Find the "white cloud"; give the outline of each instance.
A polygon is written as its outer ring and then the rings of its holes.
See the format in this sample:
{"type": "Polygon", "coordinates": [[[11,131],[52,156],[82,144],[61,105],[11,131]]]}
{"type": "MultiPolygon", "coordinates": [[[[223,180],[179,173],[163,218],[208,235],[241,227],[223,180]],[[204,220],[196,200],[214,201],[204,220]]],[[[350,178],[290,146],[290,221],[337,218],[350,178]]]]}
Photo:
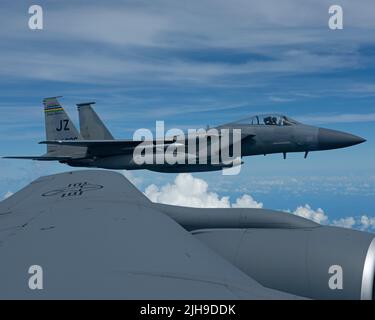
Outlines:
{"type": "Polygon", "coordinates": [[[282,97],[276,96],[270,96],[268,99],[273,102],[279,103],[288,102],[294,101],[296,99],[282,97]]]}
{"type": "Polygon", "coordinates": [[[366,231],[370,231],[375,230],[375,217],[370,217],[366,215],[363,215],[359,217],[347,217],[336,220],[334,220],[332,224],[336,226],[350,228],[355,228],[360,229],[366,231]]]}
{"type": "Polygon", "coordinates": [[[160,188],[153,184],[149,186],[145,189],[145,194],[151,201],[175,205],[206,208],[211,207],[217,208],[222,207],[226,208],[230,207],[229,197],[224,197],[220,198],[218,194],[208,191],[208,183],[202,179],[195,178],[190,174],[182,173],[177,176],[173,184],[168,183],[160,188]]]}
{"type": "MultiPolygon", "coordinates": [[[[154,184],[149,185],[145,190],[145,194],[151,201],[173,205],[193,207],[208,208],[263,208],[263,203],[256,201],[250,194],[244,194],[231,202],[229,196],[220,197],[217,193],[209,191],[209,185],[205,180],[191,176],[191,174],[184,173],[177,175],[173,183],[168,183],[160,187],[154,184]]],[[[297,207],[294,211],[288,210],[284,211],[316,222],[322,224],[348,228],[355,228],[368,231],[375,230],[375,217],[370,217],[366,215],[359,217],[345,217],[331,221],[322,208],[313,209],[309,204],[297,207]]]]}
{"type": "Polygon", "coordinates": [[[13,195],[14,193],[10,191],[7,191],[4,196],[3,199],[6,199],[13,195]]]}
{"type": "Polygon", "coordinates": [[[362,215],[359,220],[361,228],[365,230],[370,229],[375,229],[375,217],[369,217],[366,215],[362,215]]]}
{"type": "Polygon", "coordinates": [[[318,208],[317,210],[313,210],[308,204],[303,205],[305,206],[300,206],[293,212],[292,213],[296,215],[307,219],[312,220],[318,223],[324,224],[328,222],[328,218],[325,214],[323,210],[324,209],[318,208]]]}
{"type": "Polygon", "coordinates": [[[253,197],[247,194],[245,194],[241,197],[237,198],[235,203],[232,204],[232,207],[237,208],[261,208],[263,207],[263,203],[262,202],[258,202],[253,199],[253,197]]]}
{"type": "Polygon", "coordinates": [[[356,222],[356,221],[354,217],[347,217],[336,220],[333,220],[333,225],[340,227],[349,228],[353,228],[355,226],[356,222]]]}
{"type": "Polygon", "coordinates": [[[154,184],[149,185],[145,190],[145,194],[151,201],[174,205],[205,208],[224,208],[235,207],[237,208],[242,207],[261,208],[264,204],[256,202],[249,194],[236,199],[235,203],[231,203],[228,196],[221,197],[216,193],[208,191],[208,183],[202,179],[193,177],[191,174],[183,173],[177,176],[172,184],[168,183],[160,188],[154,184]]]}

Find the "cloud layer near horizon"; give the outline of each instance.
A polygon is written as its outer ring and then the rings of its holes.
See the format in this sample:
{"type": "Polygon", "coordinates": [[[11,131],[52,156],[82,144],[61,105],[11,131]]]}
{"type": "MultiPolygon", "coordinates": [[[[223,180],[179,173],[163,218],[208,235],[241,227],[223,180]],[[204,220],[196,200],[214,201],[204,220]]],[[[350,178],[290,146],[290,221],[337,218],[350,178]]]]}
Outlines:
{"type": "MultiPolygon", "coordinates": [[[[253,196],[245,193],[233,200],[232,202],[229,196],[221,196],[217,193],[209,190],[209,184],[203,179],[195,177],[189,173],[182,173],[177,175],[172,183],[166,183],[160,186],[153,184],[148,185],[145,189],[144,194],[153,202],[182,206],[202,208],[264,208],[264,203],[255,200],[253,196]]],[[[362,230],[375,232],[375,217],[366,215],[350,216],[331,220],[322,208],[313,209],[309,204],[298,205],[295,210],[285,209],[278,209],[291,214],[292,214],[323,224],[347,228],[353,228],[362,230]]],[[[125,170],[121,172],[129,181],[139,188],[143,182],[141,178],[136,176],[130,171],[125,170]]],[[[9,190],[1,197],[4,199],[11,197],[14,193],[9,190]]]]}
{"type": "MultiPolygon", "coordinates": [[[[144,193],[152,201],[166,204],[204,208],[263,208],[263,203],[256,201],[250,194],[245,194],[235,199],[232,203],[229,196],[224,196],[220,197],[217,193],[210,191],[208,183],[202,179],[194,177],[190,174],[186,173],[182,173],[177,175],[173,183],[168,183],[159,187],[154,184],[147,186],[144,193]]],[[[371,231],[375,231],[375,217],[371,217],[364,215],[357,217],[346,217],[331,221],[322,208],[313,209],[310,205],[306,204],[297,207],[294,211],[284,210],[286,212],[309,219],[321,224],[327,224],[349,228],[354,228],[371,231]]]]}

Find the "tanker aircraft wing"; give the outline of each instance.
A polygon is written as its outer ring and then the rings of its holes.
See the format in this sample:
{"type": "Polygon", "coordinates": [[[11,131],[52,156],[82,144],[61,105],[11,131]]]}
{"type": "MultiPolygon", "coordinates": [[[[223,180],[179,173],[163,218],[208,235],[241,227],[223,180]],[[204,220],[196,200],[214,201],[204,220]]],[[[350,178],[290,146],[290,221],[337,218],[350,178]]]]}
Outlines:
{"type": "Polygon", "coordinates": [[[16,298],[21,299],[104,299],[238,299],[294,299],[298,297],[264,287],[199,240],[161,210],[159,206],[151,202],[121,174],[102,170],[88,170],[63,173],[39,178],[26,187],[0,203],[0,299],[16,298]],[[37,270],[42,271],[43,279],[42,286],[32,290],[37,270]]]}

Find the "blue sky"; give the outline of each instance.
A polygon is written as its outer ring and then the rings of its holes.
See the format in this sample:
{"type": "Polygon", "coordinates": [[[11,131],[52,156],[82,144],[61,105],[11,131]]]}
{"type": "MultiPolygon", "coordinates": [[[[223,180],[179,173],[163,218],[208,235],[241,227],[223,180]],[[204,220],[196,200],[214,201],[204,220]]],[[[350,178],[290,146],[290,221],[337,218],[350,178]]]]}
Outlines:
{"type": "MultiPolygon", "coordinates": [[[[234,199],[244,193],[249,193],[268,208],[293,210],[300,205],[308,204],[313,208],[322,208],[331,219],[362,215],[375,216],[375,129],[375,37],[375,2],[368,0],[335,2],[344,8],[344,29],[333,31],[328,28],[328,9],[332,2],[323,0],[308,1],[286,0],[281,2],[276,0],[192,1],[159,0],[155,1],[38,1],[44,10],[44,30],[32,31],[28,29],[28,9],[32,1],[2,1],[0,5],[2,16],[0,35],[0,133],[1,155],[36,155],[44,152],[44,147],[36,143],[44,138],[44,121],[41,103],[43,97],[63,95],[62,103],[77,124],[76,102],[97,100],[96,109],[117,138],[131,137],[134,130],[141,127],[154,128],[156,120],[164,120],[167,127],[192,128],[218,124],[262,112],[283,113],[307,123],[350,132],[368,139],[366,143],[348,149],[313,153],[305,161],[302,154],[290,155],[286,161],[279,155],[246,158],[240,176],[223,177],[220,172],[193,174],[208,182],[211,191],[234,199]]],[[[14,192],[39,175],[70,170],[61,164],[1,160],[0,179],[0,198],[8,191],[14,192]]],[[[161,186],[174,180],[175,175],[145,172],[133,172],[142,191],[152,182],[161,186]]]]}

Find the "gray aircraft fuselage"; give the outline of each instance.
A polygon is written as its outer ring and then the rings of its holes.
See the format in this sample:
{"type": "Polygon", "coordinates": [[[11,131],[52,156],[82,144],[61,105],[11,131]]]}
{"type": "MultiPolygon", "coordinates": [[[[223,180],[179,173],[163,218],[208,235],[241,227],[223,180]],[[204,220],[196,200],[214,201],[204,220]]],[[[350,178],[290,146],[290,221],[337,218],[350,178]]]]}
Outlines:
{"type": "MultiPolygon", "coordinates": [[[[281,115],[261,115],[216,127],[217,130],[228,129],[233,133],[233,129],[241,129],[241,157],[279,153],[283,153],[285,158],[287,153],[296,152],[304,152],[306,157],[308,152],[341,148],[352,146],[364,142],[363,138],[344,132],[307,125],[298,122],[294,120],[281,115]]],[[[195,172],[220,170],[226,167],[230,167],[233,165],[215,164],[211,164],[208,159],[208,164],[180,164],[170,165],[166,163],[160,164],[150,164],[138,165],[133,162],[133,153],[118,152],[120,153],[107,157],[103,157],[92,159],[72,160],[64,162],[71,166],[97,167],[111,169],[126,169],[130,170],[145,169],[161,172],[195,172]]]]}
{"type": "Polygon", "coordinates": [[[247,156],[278,153],[301,152],[305,152],[327,150],[348,147],[365,141],[364,139],[350,134],[334,130],[327,129],[301,124],[291,126],[265,126],[261,125],[241,126],[237,126],[241,131],[245,137],[242,141],[242,156],[247,156]],[[251,135],[255,135],[252,139],[251,135]]]}

